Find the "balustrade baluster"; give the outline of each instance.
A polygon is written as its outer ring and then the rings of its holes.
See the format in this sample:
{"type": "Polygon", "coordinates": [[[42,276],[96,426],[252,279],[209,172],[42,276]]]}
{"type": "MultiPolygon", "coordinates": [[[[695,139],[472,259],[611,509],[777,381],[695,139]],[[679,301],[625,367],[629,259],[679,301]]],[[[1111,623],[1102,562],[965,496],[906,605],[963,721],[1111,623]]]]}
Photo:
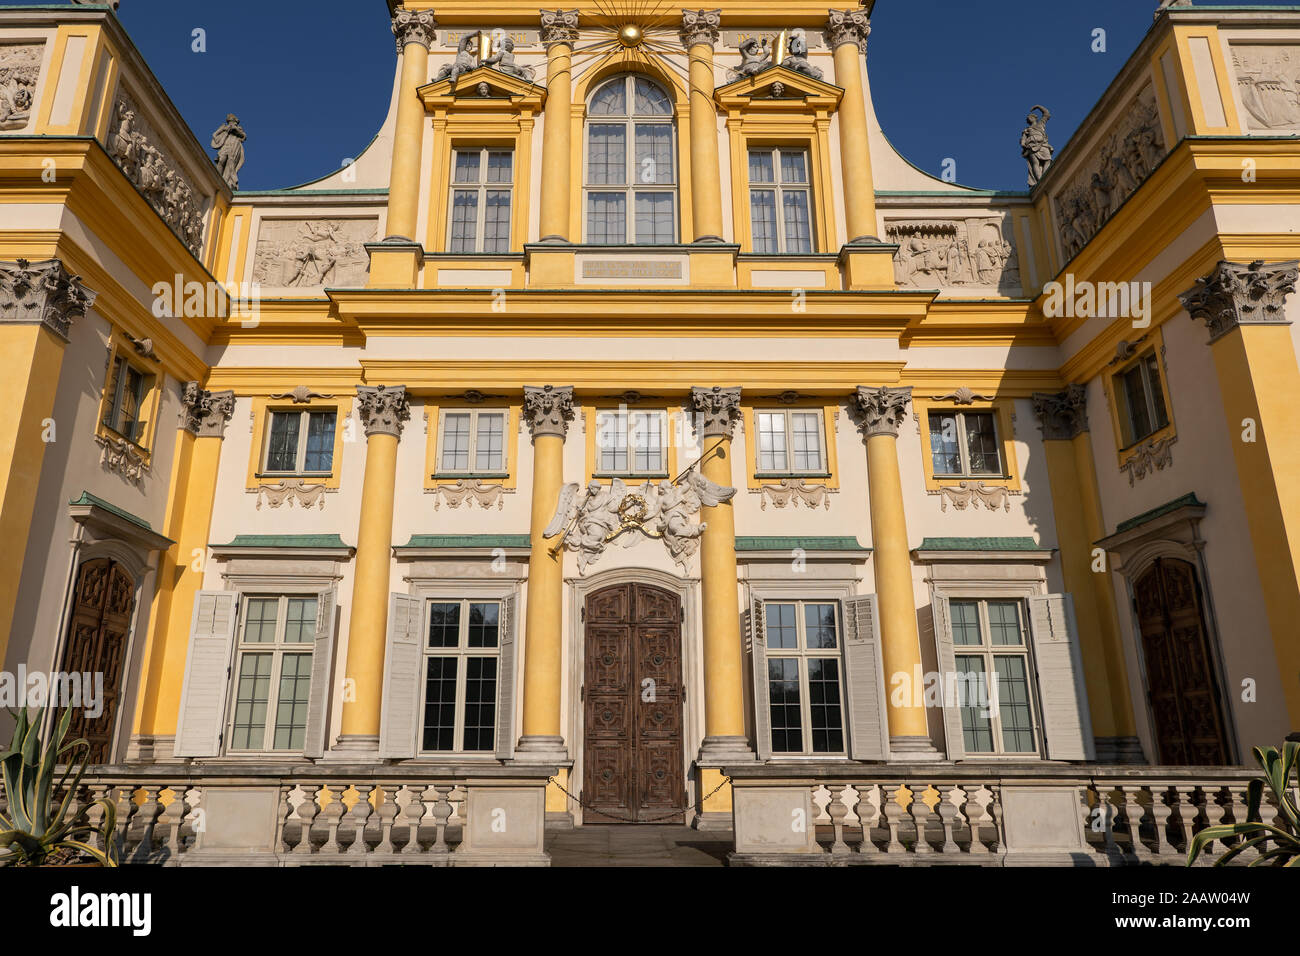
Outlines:
{"type": "Polygon", "coordinates": [[[1175,798],[1174,813],[1177,819],[1173,826],[1175,837],[1174,842],[1179,853],[1185,855],[1189,850],[1191,841],[1196,831],[1195,826],[1199,810],[1196,803],[1196,786],[1178,785],[1173,788],[1175,798]]]}
{"type": "Polygon", "coordinates": [[[880,823],[882,792],[879,787],[859,785],[856,788],[859,798],[855,809],[862,831],[862,840],[857,849],[860,854],[877,855],[881,852],[873,840],[872,830],[880,823]]]}
{"type": "Polygon", "coordinates": [[[401,851],[402,855],[418,855],[424,852],[419,842],[418,833],[420,822],[425,814],[425,806],[423,800],[424,788],[420,787],[407,786],[403,788],[407,798],[407,804],[403,815],[406,821],[408,833],[408,840],[401,851]]]}
{"type": "Polygon", "coordinates": [[[923,791],[912,788],[912,802],[909,808],[915,829],[915,837],[914,852],[921,855],[930,854],[935,852],[927,837],[927,825],[932,812],[930,807],[923,798],[933,793],[938,794],[930,787],[923,791]]]}
{"type": "Polygon", "coordinates": [[[311,828],[321,811],[317,801],[320,792],[315,788],[299,786],[304,798],[297,808],[296,815],[299,822],[300,838],[291,852],[297,856],[310,856],[313,852],[313,847],[311,835],[311,828]]]}
{"type": "Polygon", "coordinates": [[[1155,848],[1154,852],[1157,857],[1169,857],[1175,855],[1175,851],[1168,838],[1168,826],[1173,809],[1167,801],[1171,788],[1166,784],[1151,784],[1150,791],[1152,801],[1150,813],[1154,823],[1156,835],[1155,848]]]}
{"type": "Polygon", "coordinates": [[[336,796],[328,785],[323,785],[320,790],[319,796],[322,805],[321,814],[325,819],[327,827],[327,838],[320,848],[318,852],[324,855],[338,854],[342,852],[342,848],[338,842],[338,834],[341,821],[346,809],[342,801],[342,793],[347,789],[342,787],[336,796]]]}
{"type": "Polygon", "coordinates": [[[434,801],[432,811],[435,823],[435,840],[429,851],[431,853],[445,855],[450,853],[450,849],[446,841],[447,822],[453,814],[449,796],[454,788],[449,785],[435,785],[426,788],[425,797],[434,801]]]}
{"type": "Polygon", "coordinates": [[[381,835],[379,843],[374,849],[374,854],[393,854],[395,850],[391,840],[393,824],[398,814],[398,808],[396,798],[402,787],[398,786],[383,786],[376,788],[380,794],[380,805],[378,811],[381,835]]]}
{"type": "Polygon", "coordinates": [[[373,809],[369,801],[369,796],[375,788],[359,786],[355,786],[358,798],[349,815],[353,822],[355,829],[355,838],[348,848],[347,855],[352,856],[366,856],[369,852],[365,837],[365,828],[373,809]]]}
{"type": "Polygon", "coordinates": [[[964,796],[963,792],[958,788],[952,785],[943,785],[936,788],[939,793],[939,801],[934,808],[942,828],[943,837],[938,852],[951,854],[960,852],[954,837],[959,805],[953,800],[964,796]]]}
{"type": "Polygon", "coordinates": [[[834,836],[830,852],[834,856],[842,856],[851,853],[850,849],[844,839],[844,821],[848,814],[848,808],[842,797],[847,786],[839,784],[827,784],[826,788],[830,795],[830,800],[826,807],[826,811],[830,819],[833,828],[834,836]]]}
{"type": "Polygon", "coordinates": [[[882,787],[882,811],[885,817],[887,826],[887,841],[885,849],[885,854],[901,854],[907,852],[900,838],[900,825],[905,811],[899,802],[899,798],[904,789],[902,785],[889,784],[882,787]]]}

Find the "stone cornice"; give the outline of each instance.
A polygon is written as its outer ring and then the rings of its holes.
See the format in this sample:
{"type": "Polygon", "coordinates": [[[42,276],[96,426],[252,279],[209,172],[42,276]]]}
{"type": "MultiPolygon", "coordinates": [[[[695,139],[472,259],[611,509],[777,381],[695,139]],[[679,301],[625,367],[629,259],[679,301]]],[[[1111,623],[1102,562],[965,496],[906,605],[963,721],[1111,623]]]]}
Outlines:
{"type": "Polygon", "coordinates": [[[417,44],[427,49],[431,48],[436,38],[437,24],[433,11],[428,10],[420,11],[400,10],[392,16],[392,31],[397,41],[397,47],[399,56],[409,44],[417,44]]]}
{"type": "Polygon", "coordinates": [[[1208,276],[1198,279],[1196,287],[1178,296],[1193,319],[1206,321],[1211,343],[1241,325],[1286,325],[1285,298],[1296,291],[1296,283],[1300,276],[1300,261],[1293,260],[1266,265],[1261,259],[1245,264],[1223,260],[1208,276]]]}
{"type": "Polygon", "coordinates": [[[235,400],[234,391],[212,392],[201,388],[198,382],[184,383],[182,395],[182,427],[198,437],[223,437],[226,425],[233,415],[235,400]]]}
{"type": "Polygon", "coordinates": [[[0,261],[0,322],[22,324],[40,324],[67,341],[73,320],[82,318],[95,300],[97,293],[85,288],[79,277],[70,273],[58,258],[34,262],[19,258],[15,261],[0,261]]]}
{"type": "Polygon", "coordinates": [[[404,423],[410,419],[410,410],[405,386],[357,386],[358,412],[367,439],[376,434],[390,435],[400,439],[404,423]]]}
{"type": "Polygon", "coordinates": [[[716,438],[732,439],[735,424],[741,417],[740,405],[742,392],[740,387],[725,388],[720,386],[711,387],[693,387],[691,391],[691,401],[696,414],[696,427],[701,439],[716,438]]]}
{"type": "Polygon", "coordinates": [[[1035,413],[1038,417],[1044,440],[1070,440],[1089,431],[1089,426],[1086,408],[1087,400],[1086,385],[1072,385],[1060,393],[1035,393],[1032,400],[1035,413]]]}
{"type": "Polygon", "coordinates": [[[846,10],[830,10],[824,33],[827,44],[832,51],[845,44],[854,44],[861,50],[865,51],[871,30],[869,11],[862,9],[850,9],[846,10]]]}
{"type": "Polygon", "coordinates": [[[541,387],[525,386],[524,392],[523,416],[534,439],[548,436],[566,438],[569,423],[575,417],[573,386],[559,387],[547,385],[541,387]]]}
{"type": "Polygon", "coordinates": [[[704,9],[694,10],[684,9],[679,32],[684,47],[689,50],[692,46],[704,44],[712,47],[716,45],[720,39],[721,19],[721,9],[708,10],[704,9]]]}
{"type": "Polygon", "coordinates": [[[913,390],[909,387],[903,388],[879,387],[875,388],[860,386],[854,396],[854,404],[860,416],[860,425],[867,439],[880,434],[896,438],[905,419],[913,390]]]}
{"type": "Polygon", "coordinates": [[[576,41],[578,34],[579,11],[575,9],[567,10],[540,10],[542,43],[549,48],[552,44],[560,43],[572,45],[576,41]]]}

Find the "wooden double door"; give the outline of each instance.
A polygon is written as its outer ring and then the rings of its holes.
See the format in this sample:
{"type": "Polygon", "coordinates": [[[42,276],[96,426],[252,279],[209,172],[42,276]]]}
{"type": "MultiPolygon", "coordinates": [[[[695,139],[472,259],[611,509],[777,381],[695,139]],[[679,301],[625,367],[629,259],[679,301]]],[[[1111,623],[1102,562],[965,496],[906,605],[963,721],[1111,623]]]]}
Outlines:
{"type": "Polygon", "coordinates": [[[684,823],[685,813],[683,730],[683,696],[681,646],[682,608],[679,595],[650,585],[627,583],[606,588],[589,595],[584,608],[585,650],[583,697],[584,731],[583,791],[584,823],[684,823]]]}
{"type": "Polygon", "coordinates": [[[64,674],[83,675],[83,706],[74,708],[68,738],[85,737],[90,745],[89,758],[91,763],[109,762],[121,690],[127,644],[135,602],[135,582],[129,572],[117,562],[105,558],[85,562],[79,568],[74,593],[74,602],[67,639],[59,669],[64,674]],[[91,680],[96,673],[102,674],[103,688],[102,711],[92,719],[85,705],[85,694],[93,688],[84,685],[87,674],[91,680]]]}
{"type": "Polygon", "coordinates": [[[1145,659],[1149,695],[1159,763],[1166,765],[1202,765],[1223,766],[1230,763],[1221,693],[1206,629],[1199,584],[1193,564],[1172,558],[1160,558],[1135,584],[1135,599],[1145,659]]]}

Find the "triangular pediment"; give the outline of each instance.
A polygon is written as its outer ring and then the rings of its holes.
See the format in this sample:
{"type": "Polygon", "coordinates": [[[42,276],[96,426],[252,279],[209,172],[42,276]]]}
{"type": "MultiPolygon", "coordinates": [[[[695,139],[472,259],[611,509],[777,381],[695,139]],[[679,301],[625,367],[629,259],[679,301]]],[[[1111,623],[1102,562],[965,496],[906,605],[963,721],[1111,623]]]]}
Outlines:
{"type": "Polygon", "coordinates": [[[545,87],[513,75],[504,73],[490,67],[479,67],[454,79],[449,77],[421,87],[419,93],[427,107],[435,105],[463,104],[467,101],[498,101],[509,100],[513,108],[525,107],[537,110],[544,104],[546,96],[545,87]]]}
{"type": "Polygon", "coordinates": [[[774,66],[755,75],[741,78],[715,90],[715,99],[721,106],[731,109],[768,105],[777,106],[797,102],[834,109],[843,97],[843,89],[796,71],[780,66],[774,66]]]}

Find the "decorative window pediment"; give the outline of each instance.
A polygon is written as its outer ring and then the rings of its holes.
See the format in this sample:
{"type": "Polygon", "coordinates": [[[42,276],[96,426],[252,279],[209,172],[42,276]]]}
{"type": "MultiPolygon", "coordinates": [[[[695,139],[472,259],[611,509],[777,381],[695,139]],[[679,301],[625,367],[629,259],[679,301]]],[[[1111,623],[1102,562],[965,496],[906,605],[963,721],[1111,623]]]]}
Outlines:
{"type": "Polygon", "coordinates": [[[547,92],[544,87],[487,67],[480,67],[455,79],[447,78],[421,87],[418,91],[428,112],[454,107],[459,112],[467,111],[539,113],[544,106],[547,92]]]}
{"type": "Polygon", "coordinates": [[[777,65],[751,77],[744,77],[719,88],[714,92],[717,103],[729,112],[742,110],[787,111],[806,111],[811,108],[818,111],[833,112],[838,108],[844,94],[841,88],[777,65]]]}

